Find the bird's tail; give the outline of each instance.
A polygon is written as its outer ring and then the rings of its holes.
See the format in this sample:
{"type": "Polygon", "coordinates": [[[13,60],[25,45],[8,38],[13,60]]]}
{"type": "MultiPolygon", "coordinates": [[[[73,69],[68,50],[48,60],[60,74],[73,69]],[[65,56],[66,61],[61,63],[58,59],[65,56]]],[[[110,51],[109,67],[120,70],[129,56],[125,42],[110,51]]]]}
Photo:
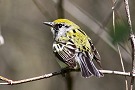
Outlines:
{"type": "Polygon", "coordinates": [[[80,66],[81,72],[83,77],[87,78],[93,76],[99,77],[103,77],[103,74],[97,69],[92,61],[93,60],[91,60],[82,53],[78,54],[78,60],[79,58],[78,62],[80,66]]]}

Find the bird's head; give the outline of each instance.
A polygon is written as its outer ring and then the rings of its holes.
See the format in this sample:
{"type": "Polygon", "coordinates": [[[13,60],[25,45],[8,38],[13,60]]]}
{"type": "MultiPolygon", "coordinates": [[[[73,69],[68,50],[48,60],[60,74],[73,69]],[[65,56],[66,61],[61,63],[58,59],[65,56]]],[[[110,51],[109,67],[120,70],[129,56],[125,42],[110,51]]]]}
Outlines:
{"type": "Polygon", "coordinates": [[[67,19],[56,19],[58,20],[54,20],[53,22],[44,22],[44,24],[50,26],[51,28],[51,30],[54,36],[54,39],[57,35],[61,34],[59,35],[63,35],[68,31],[72,29],[75,29],[80,27],[71,21],[67,19]]]}

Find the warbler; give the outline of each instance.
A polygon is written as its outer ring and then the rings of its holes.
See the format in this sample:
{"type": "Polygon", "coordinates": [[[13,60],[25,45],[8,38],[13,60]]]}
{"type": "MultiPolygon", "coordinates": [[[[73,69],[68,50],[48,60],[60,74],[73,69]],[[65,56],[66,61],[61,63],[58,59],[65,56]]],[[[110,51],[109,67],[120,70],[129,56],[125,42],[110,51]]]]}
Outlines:
{"type": "Polygon", "coordinates": [[[103,77],[103,75],[95,66],[93,62],[94,59],[98,64],[101,68],[100,56],[98,52],[93,44],[91,40],[83,30],[77,25],[71,21],[67,19],[58,19],[51,22],[45,22],[43,23],[51,27],[51,29],[53,36],[53,51],[57,58],[67,65],[69,68],[74,69],[80,68],[81,72],[81,75],[86,78],[93,76],[99,77],[103,77]]]}

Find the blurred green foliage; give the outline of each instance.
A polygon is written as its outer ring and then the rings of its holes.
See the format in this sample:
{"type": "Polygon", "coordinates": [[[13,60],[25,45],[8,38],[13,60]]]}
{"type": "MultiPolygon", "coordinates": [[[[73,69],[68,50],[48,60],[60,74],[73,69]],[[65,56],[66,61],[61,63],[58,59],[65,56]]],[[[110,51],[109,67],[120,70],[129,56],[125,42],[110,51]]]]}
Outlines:
{"type": "Polygon", "coordinates": [[[124,23],[116,23],[115,28],[116,28],[114,32],[113,27],[111,28],[110,35],[112,38],[112,43],[114,44],[121,43],[125,43],[127,40],[129,36],[129,30],[127,22],[126,24],[124,23]]]}

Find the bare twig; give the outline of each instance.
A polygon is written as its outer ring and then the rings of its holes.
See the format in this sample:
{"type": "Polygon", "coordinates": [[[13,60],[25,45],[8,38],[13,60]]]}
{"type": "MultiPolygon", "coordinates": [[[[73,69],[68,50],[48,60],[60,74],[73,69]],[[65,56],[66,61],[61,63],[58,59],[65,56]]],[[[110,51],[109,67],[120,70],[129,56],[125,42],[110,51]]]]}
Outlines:
{"type": "Polygon", "coordinates": [[[126,13],[127,16],[127,20],[130,28],[130,34],[133,34],[132,25],[130,14],[129,7],[128,0],[124,0],[126,13]]]}
{"type": "Polygon", "coordinates": [[[4,77],[0,76],[0,80],[7,82],[5,83],[0,83],[0,85],[15,85],[25,83],[39,80],[52,77],[58,75],[64,74],[68,72],[77,71],[81,71],[79,69],[75,70],[73,69],[65,68],[59,71],[58,71],[52,73],[46,74],[39,76],[31,78],[20,80],[15,81],[4,77]]]}
{"type": "MultiPolygon", "coordinates": [[[[124,0],[125,5],[125,9],[127,17],[128,24],[130,29],[130,38],[132,50],[132,73],[135,73],[135,59],[134,61],[135,57],[135,37],[133,33],[132,26],[132,24],[130,14],[129,7],[128,0],[124,0]]],[[[131,79],[130,88],[130,90],[133,90],[134,78],[133,76],[131,79]]]]}
{"type": "MultiPolygon", "coordinates": [[[[39,76],[31,78],[20,80],[15,81],[10,79],[8,79],[4,77],[0,76],[0,80],[5,81],[5,83],[0,83],[0,85],[14,85],[21,84],[25,83],[39,80],[44,79],[51,78],[51,77],[59,75],[64,74],[68,72],[68,73],[71,72],[75,72],[76,71],[77,72],[81,70],[77,69],[77,70],[72,69],[64,68],[66,69],[62,69],[62,70],[47,74],[46,74],[39,76]]],[[[101,70],[99,71],[105,74],[111,74],[125,76],[134,77],[135,77],[135,74],[132,74],[132,76],[131,75],[131,73],[129,72],[113,71],[109,70],[101,70]]]]}
{"type": "MultiPolygon", "coordinates": [[[[123,60],[122,58],[120,49],[118,43],[117,45],[120,58],[120,60],[123,72],[125,72],[125,70],[123,60]]],[[[128,81],[126,75],[125,78],[126,90],[128,90],[128,81]]]]}
{"type": "MultiPolygon", "coordinates": [[[[115,22],[115,9],[114,8],[117,0],[112,0],[113,4],[112,11],[113,9],[113,14],[112,12],[113,16],[113,25],[114,35],[115,37],[115,29],[116,31],[115,22]]],[[[123,72],[125,72],[124,64],[123,61],[121,53],[118,42],[117,45],[117,47],[120,58],[120,60],[123,72]]],[[[127,77],[125,75],[125,80],[126,90],[128,90],[128,84],[127,77]]],[[[117,11],[116,10],[116,12],[117,12],[117,11]]]]}
{"type": "MultiPolygon", "coordinates": [[[[135,57],[135,38],[134,34],[130,34],[130,38],[132,49],[132,73],[135,73],[135,59],[134,61],[135,57]]],[[[130,90],[133,90],[134,78],[133,76],[131,79],[130,90]]]]}

